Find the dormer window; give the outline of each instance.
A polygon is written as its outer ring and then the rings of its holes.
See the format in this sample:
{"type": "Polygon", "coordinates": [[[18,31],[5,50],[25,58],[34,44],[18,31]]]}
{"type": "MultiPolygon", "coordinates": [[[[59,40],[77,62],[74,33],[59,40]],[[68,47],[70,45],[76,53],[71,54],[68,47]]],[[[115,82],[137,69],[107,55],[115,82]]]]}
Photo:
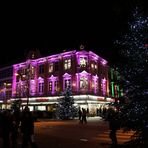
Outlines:
{"type": "Polygon", "coordinates": [[[86,67],[87,65],[87,58],[85,57],[80,57],[80,66],[82,67],[86,67]]]}

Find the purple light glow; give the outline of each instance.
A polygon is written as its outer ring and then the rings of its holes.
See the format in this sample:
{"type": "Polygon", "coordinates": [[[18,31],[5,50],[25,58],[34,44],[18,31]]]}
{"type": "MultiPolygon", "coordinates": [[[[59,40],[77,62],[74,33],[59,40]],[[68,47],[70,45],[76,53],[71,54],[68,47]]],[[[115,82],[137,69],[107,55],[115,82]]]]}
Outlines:
{"type": "Polygon", "coordinates": [[[51,77],[48,78],[48,82],[50,82],[51,80],[52,84],[52,94],[56,93],[55,92],[55,81],[58,81],[58,77],[54,77],[52,74],[51,77]]]}
{"type": "Polygon", "coordinates": [[[36,60],[38,64],[45,63],[46,62],[46,58],[40,58],[36,60]]]}
{"type": "Polygon", "coordinates": [[[94,93],[96,94],[97,93],[98,83],[98,76],[96,75],[92,77],[92,79],[94,83],[94,93]]]}
{"type": "MultiPolygon", "coordinates": [[[[39,87],[39,82],[40,83],[44,84],[44,79],[40,77],[38,79],[38,85],[39,87]]],[[[42,96],[43,92],[39,92],[39,88],[38,87],[38,92],[40,96],[41,94],[42,96]]]]}
{"type": "Polygon", "coordinates": [[[30,83],[30,92],[31,96],[34,96],[36,93],[36,85],[35,80],[31,80],[30,83]]]}
{"type": "Polygon", "coordinates": [[[77,80],[77,91],[79,91],[80,87],[80,79],[83,77],[87,78],[88,82],[90,78],[90,76],[91,74],[85,71],[80,72],[82,73],[76,73],[77,78],[76,82],[77,80]]]}
{"type": "Polygon", "coordinates": [[[63,90],[65,90],[65,80],[71,80],[71,75],[67,73],[66,72],[63,76],[63,90]]]}
{"type": "Polygon", "coordinates": [[[80,65],[80,58],[82,58],[83,57],[87,59],[88,62],[88,52],[84,51],[79,51],[81,52],[76,52],[77,62],[78,65],[80,65]]]}
{"type": "Polygon", "coordinates": [[[103,95],[106,95],[106,79],[104,79],[106,78],[102,79],[102,87],[103,95]]]}
{"type": "Polygon", "coordinates": [[[16,80],[17,74],[16,76],[18,69],[18,65],[13,65],[13,74],[12,87],[12,96],[13,98],[16,94],[16,80]]]}
{"type": "MultiPolygon", "coordinates": [[[[13,65],[13,77],[12,92],[12,96],[15,97],[16,93],[16,84],[17,78],[16,73],[22,68],[27,68],[28,64],[31,64],[31,66],[34,66],[35,75],[32,79],[34,80],[30,81],[30,91],[31,95],[35,95],[39,90],[37,90],[37,87],[39,84],[40,83],[44,83],[44,79],[40,77],[38,79],[37,76],[37,68],[38,64],[41,64],[47,62],[53,62],[61,60],[64,58],[66,58],[77,55],[76,56],[77,63],[74,64],[78,65],[76,64],[80,65],[80,60],[81,58],[85,58],[87,60],[87,64],[90,64],[91,60],[96,62],[97,63],[101,62],[103,65],[107,64],[107,61],[97,55],[91,51],[88,52],[84,50],[76,52],[76,50],[72,50],[74,51],[70,51],[58,54],[45,57],[37,59],[29,60],[28,60],[25,62],[18,64],[13,65]],[[37,83],[35,82],[39,82],[37,83]]],[[[93,91],[95,92],[93,93],[97,93],[98,83],[98,77],[97,75],[93,76],[91,76],[91,74],[85,71],[80,72],[82,73],[76,73],[76,81],[71,83],[72,87],[73,85],[77,91],[78,92],[80,88],[80,79],[83,77],[87,78],[89,89],[91,89],[91,81],[93,81],[94,85],[93,91]]],[[[52,94],[56,93],[55,92],[54,85],[55,81],[58,81],[58,77],[56,77],[52,75],[52,76],[48,78],[48,81],[52,81],[52,94]]],[[[71,74],[65,73],[63,76],[63,91],[65,88],[65,80],[70,80],[71,82],[72,76],[71,74]]],[[[106,93],[107,88],[105,87],[109,85],[105,84],[107,83],[106,78],[102,79],[102,88],[103,94],[106,93]]]]}

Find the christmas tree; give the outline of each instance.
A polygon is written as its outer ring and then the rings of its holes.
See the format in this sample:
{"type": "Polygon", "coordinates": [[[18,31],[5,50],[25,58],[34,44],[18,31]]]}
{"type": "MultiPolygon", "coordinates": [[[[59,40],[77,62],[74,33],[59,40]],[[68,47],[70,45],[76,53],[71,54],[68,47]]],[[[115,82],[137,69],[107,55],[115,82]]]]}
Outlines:
{"type": "Polygon", "coordinates": [[[148,141],[148,99],[147,95],[148,95],[147,85],[148,79],[147,74],[148,52],[148,41],[148,16],[144,17],[140,12],[138,8],[136,8],[132,14],[132,20],[128,23],[129,27],[129,32],[116,42],[117,47],[121,49],[121,54],[125,60],[124,65],[122,62],[122,66],[119,67],[121,75],[124,77],[123,85],[124,87],[124,98],[128,99],[128,102],[127,102],[122,106],[121,111],[121,117],[122,121],[125,121],[121,124],[128,130],[132,130],[136,131],[136,142],[146,144],[148,141]]]}
{"type": "Polygon", "coordinates": [[[11,109],[14,111],[16,111],[20,110],[21,104],[21,100],[14,100],[11,105],[11,109]]]}
{"type": "Polygon", "coordinates": [[[67,88],[62,94],[63,97],[59,99],[58,98],[58,103],[56,112],[58,117],[63,120],[64,119],[69,120],[67,119],[72,119],[77,116],[78,109],[77,111],[76,105],[75,107],[74,105],[74,98],[72,97],[72,93],[70,88],[67,88]]]}

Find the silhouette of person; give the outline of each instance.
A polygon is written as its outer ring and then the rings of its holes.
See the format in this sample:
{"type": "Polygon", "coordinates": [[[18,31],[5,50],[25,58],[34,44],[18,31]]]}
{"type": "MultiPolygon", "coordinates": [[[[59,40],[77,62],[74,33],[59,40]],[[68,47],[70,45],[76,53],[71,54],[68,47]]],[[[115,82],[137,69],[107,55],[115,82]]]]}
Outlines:
{"type": "Polygon", "coordinates": [[[5,110],[2,114],[1,122],[2,121],[1,123],[2,129],[1,133],[2,131],[3,146],[2,144],[3,148],[9,148],[10,146],[10,139],[11,129],[12,125],[11,116],[10,112],[7,110],[5,110]]]}
{"type": "Polygon", "coordinates": [[[25,107],[25,108],[22,113],[21,122],[21,131],[23,135],[22,144],[22,148],[24,148],[28,147],[28,144],[30,144],[32,148],[33,148],[37,147],[35,143],[32,139],[32,137],[34,134],[34,122],[33,117],[28,107],[25,107]]]}
{"type": "Polygon", "coordinates": [[[86,124],[87,123],[86,114],[87,114],[86,109],[82,108],[82,124],[85,123],[86,124]]]}
{"type": "Polygon", "coordinates": [[[79,119],[80,123],[82,120],[82,112],[80,108],[79,109],[78,113],[79,119]]]}
{"type": "Polygon", "coordinates": [[[112,147],[116,148],[117,146],[117,140],[116,133],[119,128],[118,113],[112,110],[113,111],[109,110],[108,119],[109,123],[109,127],[110,131],[109,136],[111,138],[112,142],[112,147]]]}
{"type": "Polygon", "coordinates": [[[11,134],[12,148],[16,148],[17,146],[17,140],[19,132],[18,133],[19,129],[18,131],[19,127],[20,121],[20,111],[19,110],[15,110],[13,114],[12,115],[12,127],[11,134]]]}

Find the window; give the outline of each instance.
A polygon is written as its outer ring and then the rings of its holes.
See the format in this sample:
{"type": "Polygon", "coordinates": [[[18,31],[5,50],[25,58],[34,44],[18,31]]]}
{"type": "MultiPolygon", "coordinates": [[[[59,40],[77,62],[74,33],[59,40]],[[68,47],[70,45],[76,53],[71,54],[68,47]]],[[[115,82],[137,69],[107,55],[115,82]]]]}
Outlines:
{"type": "Polygon", "coordinates": [[[95,67],[96,70],[97,68],[97,64],[96,62],[94,67],[95,67]]]}
{"type": "Polygon", "coordinates": [[[56,93],[58,90],[58,81],[56,81],[54,83],[55,87],[54,88],[56,93]]]}
{"type": "Polygon", "coordinates": [[[88,87],[88,79],[85,77],[81,77],[80,80],[80,89],[87,89],[88,87]]]}
{"type": "Polygon", "coordinates": [[[71,68],[71,59],[66,59],[64,62],[64,69],[66,70],[71,68]]]}
{"type": "Polygon", "coordinates": [[[91,66],[92,70],[94,68],[94,64],[92,62],[91,66]]]}
{"type": "Polygon", "coordinates": [[[55,62],[55,68],[54,66],[56,72],[57,71],[59,70],[59,63],[57,62],[55,62]]]}
{"type": "Polygon", "coordinates": [[[72,80],[69,79],[65,80],[65,89],[71,87],[71,81],[72,80]]]}
{"type": "Polygon", "coordinates": [[[82,67],[86,67],[87,65],[87,58],[85,57],[80,57],[80,66],[82,67]]]}
{"type": "Polygon", "coordinates": [[[31,74],[34,75],[35,73],[35,69],[32,65],[31,70],[31,74]]]}
{"type": "Polygon", "coordinates": [[[39,93],[43,93],[44,87],[44,83],[39,83],[39,93]]]}
{"type": "Polygon", "coordinates": [[[97,63],[91,63],[91,68],[96,70],[97,68],[97,63]]]}
{"type": "Polygon", "coordinates": [[[45,73],[44,72],[44,65],[40,65],[39,68],[39,74],[45,73]]]}
{"type": "Polygon", "coordinates": [[[53,72],[53,63],[50,63],[49,66],[49,73],[53,72]]]}
{"type": "Polygon", "coordinates": [[[50,81],[49,84],[49,91],[52,92],[52,81],[50,81]]]}

